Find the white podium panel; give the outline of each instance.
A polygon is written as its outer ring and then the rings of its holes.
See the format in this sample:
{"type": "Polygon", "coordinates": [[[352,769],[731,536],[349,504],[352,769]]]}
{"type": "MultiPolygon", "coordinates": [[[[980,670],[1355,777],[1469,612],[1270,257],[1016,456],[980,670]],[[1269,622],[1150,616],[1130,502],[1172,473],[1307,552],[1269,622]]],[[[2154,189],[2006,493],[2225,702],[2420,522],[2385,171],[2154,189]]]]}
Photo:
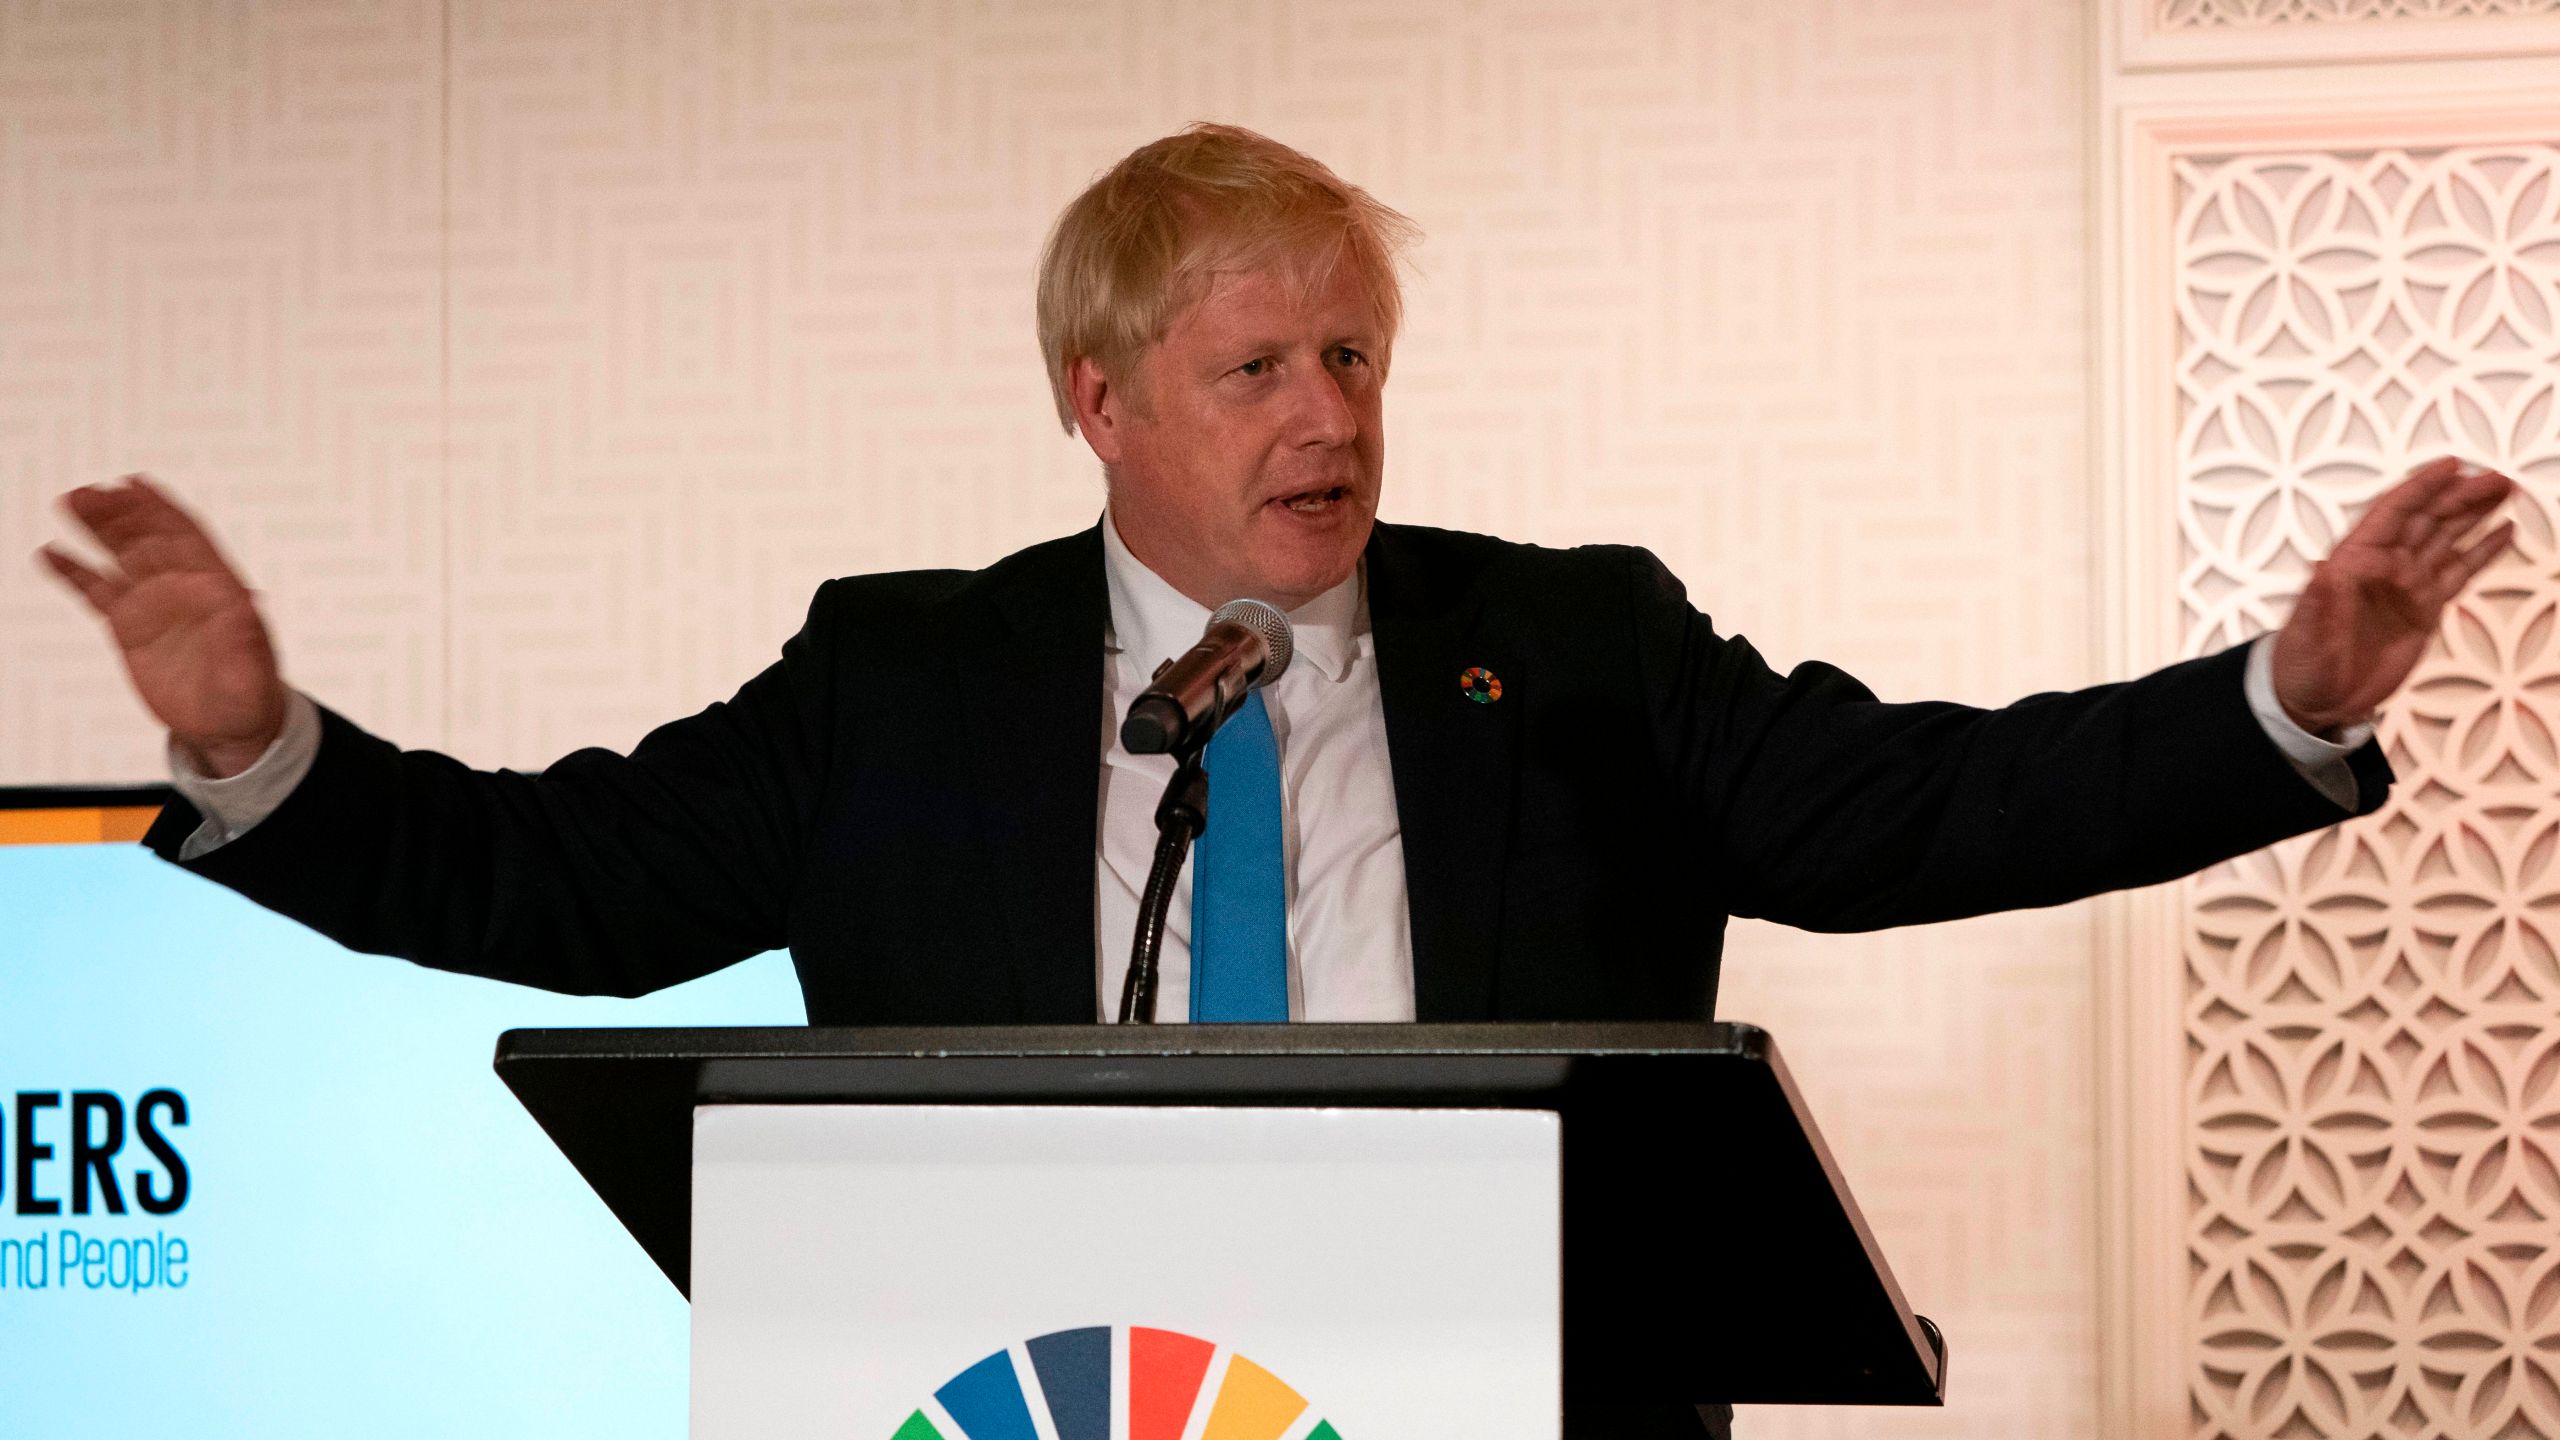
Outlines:
{"type": "Polygon", "coordinates": [[[719,1105],[695,1111],[692,1231],[692,1434],[702,1440],[825,1436],[829,1440],[1542,1440],[1556,1440],[1559,1402],[1559,1125],[1552,1112],[1341,1109],[719,1105]]]}

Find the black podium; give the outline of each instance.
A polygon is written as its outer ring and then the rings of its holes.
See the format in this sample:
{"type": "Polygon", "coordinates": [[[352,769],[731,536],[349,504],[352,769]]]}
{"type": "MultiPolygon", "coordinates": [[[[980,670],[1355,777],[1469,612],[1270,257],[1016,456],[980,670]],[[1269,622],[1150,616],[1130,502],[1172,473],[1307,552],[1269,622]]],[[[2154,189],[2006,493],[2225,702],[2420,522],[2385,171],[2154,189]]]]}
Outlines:
{"type": "Polygon", "coordinates": [[[1935,1329],[1909,1309],[1767,1033],[1745,1024],[1636,1024],[518,1030],[500,1037],[495,1065],[501,1077],[679,1291],[688,1289],[694,1109],[710,1105],[1028,1105],[1542,1110],[1560,1116],[1563,1404],[1567,1435],[1679,1434],[1657,1417],[1700,1407],[1733,1403],[1940,1404],[1945,1352],[1935,1329]]]}

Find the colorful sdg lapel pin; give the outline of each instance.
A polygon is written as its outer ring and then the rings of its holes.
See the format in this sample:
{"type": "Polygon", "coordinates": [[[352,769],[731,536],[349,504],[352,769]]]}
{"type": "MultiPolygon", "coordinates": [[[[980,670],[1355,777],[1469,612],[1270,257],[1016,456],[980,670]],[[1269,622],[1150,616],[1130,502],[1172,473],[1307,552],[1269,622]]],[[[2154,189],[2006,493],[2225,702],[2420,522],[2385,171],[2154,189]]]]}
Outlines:
{"type": "Polygon", "coordinates": [[[1480,704],[1490,704],[1500,699],[1504,691],[1499,678],[1487,669],[1478,666],[1465,669],[1459,678],[1460,691],[1470,699],[1480,704]]]}

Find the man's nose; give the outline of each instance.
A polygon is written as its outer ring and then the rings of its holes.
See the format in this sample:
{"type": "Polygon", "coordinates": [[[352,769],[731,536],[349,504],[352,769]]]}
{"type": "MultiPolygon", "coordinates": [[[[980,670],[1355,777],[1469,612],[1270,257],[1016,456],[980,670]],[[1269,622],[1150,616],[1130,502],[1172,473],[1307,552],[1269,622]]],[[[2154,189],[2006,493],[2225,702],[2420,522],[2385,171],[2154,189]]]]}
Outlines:
{"type": "Polygon", "coordinates": [[[1299,381],[1297,412],[1299,443],[1307,445],[1336,446],[1349,444],[1358,434],[1357,419],[1340,377],[1328,367],[1316,367],[1312,375],[1299,381]]]}

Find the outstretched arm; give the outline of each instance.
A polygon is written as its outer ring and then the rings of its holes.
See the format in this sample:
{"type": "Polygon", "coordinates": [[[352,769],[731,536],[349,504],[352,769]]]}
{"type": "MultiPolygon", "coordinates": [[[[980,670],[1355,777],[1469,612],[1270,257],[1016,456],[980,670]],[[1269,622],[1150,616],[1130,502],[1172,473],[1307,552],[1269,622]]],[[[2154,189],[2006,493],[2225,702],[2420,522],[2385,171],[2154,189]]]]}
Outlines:
{"type": "MultiPolygon", "coordinates": [[[[1743,641],[1719,636],[1648,556],[1635,577],[1639,654],[1653,705],[1658,767],[1691,808],[1731,910],[1818,930],[1866,929],[2055,903],[2173,877],[2343,818],[2337,806],[2304,782],[2243,698],[2244,648],[2171,666],[2132,682],[2029,697],[1993,711],[1940,703],[1886,704],[1837,668],[1811,663],[1779,676],[1743,641]]],[[[2511,489],[2506,478],[2441,460],[2385,496],[2318,572],[2271,658],[2284,712],[2314,734],[2356,724],[2408,677],[2450,599],[2508,543],[2504,527],[2467,546],[2461,540],[2511,489]]],[[[2365,811],[2379,803],[2388,768],[2370,744],[2353,755],[2365,811]]]]}
{"type": "Polygon", "coordinates": [[[191,768],[208,777],[240,776],[270,751],[299,707],[305,716],[308,773],[245,833],[207,852],[187,843],[199,817],[174,803],[144,842],[166,857],[359,950],[400,956],[433,966],[574,992],[632,994],[687,979],[780,943],[834,701],[818,606],[780,659],[726,702],[652,732],[628,757],[594,749],[570,755],[539,776],[473,770],[434,752],[404,751],[334,715],[310,711],[286,689],[252,595],[201,525],[163,491],[136,476],[124,485],[73,491],[65,505],[111,557],[97,569],[48,546],[42,557],[109,624],[139,694],[191,768]]]}

